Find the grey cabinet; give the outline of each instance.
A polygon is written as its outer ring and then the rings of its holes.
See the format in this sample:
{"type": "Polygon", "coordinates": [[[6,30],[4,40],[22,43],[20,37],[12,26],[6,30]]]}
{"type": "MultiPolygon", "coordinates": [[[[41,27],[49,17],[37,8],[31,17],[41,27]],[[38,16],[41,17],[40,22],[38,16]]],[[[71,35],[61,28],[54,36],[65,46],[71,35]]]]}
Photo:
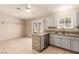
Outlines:
{"type": "Polygon", "coordinates": [[[51,33],[49,36],[50,40],[49,38],[49,44],[53,45],[54,43],[54,34],[51,33]]]}
{"type": "Polygon", "coordinates": [[[53,38],[54,44],[54,45],[59,46],[60,46],[61,42],[60,36],[58,35],[54,35],[54,40],[53,38]]]}
{"type": "Polygon", "coordinates": [[[47,35],[44,35],[44,48],[48,47],[49,43],[49,39],[48,41],[49,37],[49,34],[45,34],[47,35]]]}
{"type": "Polygon", "coordinates": [[[79,12],[77,12],[76,15],[76,20],[75,18],[76,22],[76,27],[78,27],[79,29],[79,12]]]}
{"type": "Polygon", "coordinates": [[[49,44],[53,45],[64,48],[70,50],[77,52],[79,52],[79,37],[68,36],[60,35],[52,34],[51,32],[50,37],[49,44]]]}
{"type": "Polygon", "coordinates": [[[50,38],[49,43],[52,45],[61,46],[61,37],[59,35],[51,34],[50,33],[50,38]]]}
{"type": "Polygon", "coordinates": [[[71,50],[74,51],[79,52],[79,38],[77,37],[71,37],[71,50]]]}
{"type": "Polygon", "coordinates": [[[53,45],[61,47],[66,49],[70,49],[70,37],[66,36],[57,35],[53,34],[50,34],[50,40],[49,40],[51,45],[53,45]]]}
{"type": "Polygon", "coordinates": [[[62,48],[69,49],[70,49],[70,37],[66,36],[62,36],[61,44],[62,48]]]}
{"type": "Polygon", "coordinates": [[[58,35],[52,34],[50,34],[50,40],[49,40],[51,45],[55,45],[63,48],[70,49],[70,37],[58,35]]]}
{"type": "Polygon", "coordinates": [[[50,27],[56,27],[55,23],[56,25],[55,20],[55,16],[50,16],[50,17],[46,19],[45,24],[46,29],[48,29],[50,27]]]}

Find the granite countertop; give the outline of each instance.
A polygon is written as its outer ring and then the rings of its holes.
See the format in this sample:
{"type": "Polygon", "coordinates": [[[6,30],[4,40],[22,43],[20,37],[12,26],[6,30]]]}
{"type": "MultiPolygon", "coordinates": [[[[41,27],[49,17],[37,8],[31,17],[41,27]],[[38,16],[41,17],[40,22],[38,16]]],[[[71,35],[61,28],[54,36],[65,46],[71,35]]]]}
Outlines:
{"type": "Polygon", "coordinates": [[[79,35],[75,34],[56,34],[59,35],[64,36],[75,37],[79,37],[79,35]]]}
{"type": "Polygon", "coordinates": [[[45,30],[45,32],[50,33],[52,33],[58,35],[66,36],[79,37],[79,31],[77,30],[64,30],[52,29],[47,29],[49,30],[45,30]]]}
{"type": "Polygon", "coordinates": [[[47,32],[61,32],[70,33],[74,33],[79,34],[79,30],[67,30],[55,29],[48,29],[44,31],[47,32]]]}
{"type": "Polygon", "coordinates": [[[31,35],[36,35],[41,36],[49,33],[45,32],[44,33],[34,34],[31,35]]]}
{"type": "Polygon", "coordinates": [[[57,35],[66,36],[79,37],[79,31],[77,30],[65,30],[53,29],[49,29],[45,30],[45,32],[37,34],[31,34],[33,35],[42,36],[43,35],[52,33],[57,35]]]}

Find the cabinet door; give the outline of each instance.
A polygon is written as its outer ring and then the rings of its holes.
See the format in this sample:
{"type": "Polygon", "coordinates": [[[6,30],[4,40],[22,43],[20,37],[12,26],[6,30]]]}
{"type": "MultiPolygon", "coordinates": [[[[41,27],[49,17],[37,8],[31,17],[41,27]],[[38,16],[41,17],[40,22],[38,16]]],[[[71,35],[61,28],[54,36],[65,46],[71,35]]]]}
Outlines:
{"type": "Polygon", "coordinates": [[[49,40],[49,34],[45,34],[44,37],[44,48],[48,47],[49,42],[48,38],[49,40]]]}
{"type": "Polygon", "coordinates": [[[44,36],[41,36],[40,40],[41,38],[41,43],[40,41],[41,45],[40,48],[43,49],[45,44],[44,41],[44,36]]]}
{"type": "Polygon", "coordinates": [[[53,45],[54,43],[54,34],[50,34],[49,38],[50,36],[49,40],[49,44],[53,45]]]}
{"type": "Polygon", "coordinates": [[[79,52],[78,42],[79,42],[78,40],[79,38],[73,37],[71,37],[71,50],[74,51],[79,52]]]}
{"type": "Polygon", "coordinates": [[[46,26],[45,24],[47,30],[49,26],[50,27],[55,27],[55,16],[52,16],[46,19],[46,26]]]}
{"type": "Polygon", "coordinates": [[[61,45],[61,40],[59,36],[60,35],[56,35],[52,36],[54,37],[53,41],[54,39],[54,45],[59,46],[61,45]]]}
{"type": "Polygon", "coordinates": [[[62,48],[70,49],[70,37],[66,36],[62,36],[62,39],[61,44],[62,48]]]}

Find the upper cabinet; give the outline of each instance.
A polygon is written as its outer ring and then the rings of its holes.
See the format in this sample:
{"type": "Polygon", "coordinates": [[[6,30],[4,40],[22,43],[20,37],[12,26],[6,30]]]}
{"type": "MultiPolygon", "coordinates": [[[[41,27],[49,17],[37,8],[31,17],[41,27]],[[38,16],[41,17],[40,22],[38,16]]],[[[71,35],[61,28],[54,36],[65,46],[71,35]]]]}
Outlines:
{"type": "Polygon", "coordinates": [[[77,12],[76,15],[75,19],[76,17],[76,27],[78,27],[79,29],[79,12],[77,12]]]}
{"type": "Polygon", "coordinates": [[[47,29],[51,28],[56,27],[55,23],[56,21],[55,20],[55,16],[51,16],[45,19],[45,28],[47,29]]]}

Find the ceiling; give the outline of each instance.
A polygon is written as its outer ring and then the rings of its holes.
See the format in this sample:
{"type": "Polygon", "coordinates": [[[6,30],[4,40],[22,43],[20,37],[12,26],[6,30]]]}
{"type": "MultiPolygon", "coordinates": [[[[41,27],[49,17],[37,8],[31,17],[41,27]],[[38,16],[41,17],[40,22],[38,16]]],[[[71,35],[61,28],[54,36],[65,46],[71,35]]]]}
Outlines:
{"type": "Polygon", "coordinates": [[[25,11],[25,7],[28,5],[25,4],[4,4],[0,5],[0,12],[5,12],[3,13],[9,14],[13,16],[19,17],[20,18],[28,20],[26,19],[32,19],[38,17],[46,16],[54,13],[59,11],[63,11],[63,10],[71,8],[71,9],[74,8],[78,8],[79,6],[79,5],[67,5],[63,4],[65,5],[59,4],[31,4],[32,8],[31,7],[31,12],[29,12],[25,11]],[[16,9],[18,8],[22,8],[20,10],[16,9]]]}

